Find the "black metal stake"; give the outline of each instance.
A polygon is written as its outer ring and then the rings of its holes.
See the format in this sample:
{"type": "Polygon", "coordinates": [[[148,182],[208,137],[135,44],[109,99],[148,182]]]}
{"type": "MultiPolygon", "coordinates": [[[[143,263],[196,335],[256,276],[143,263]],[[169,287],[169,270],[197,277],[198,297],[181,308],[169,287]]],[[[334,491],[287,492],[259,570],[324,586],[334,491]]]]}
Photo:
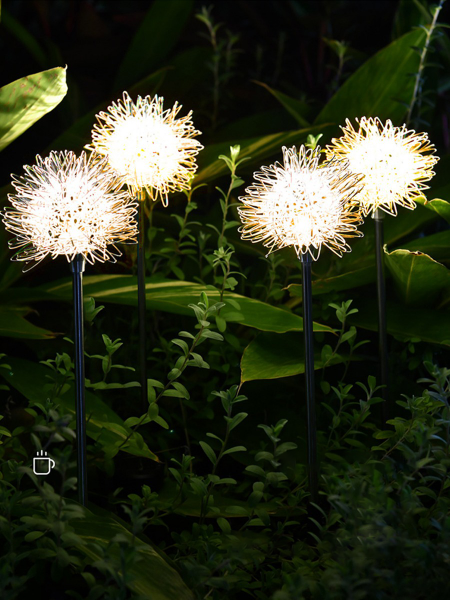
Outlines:
{"type": "Polygon", "coordinates": [[[141,407],[143,412],[148,411],[148,398],[146,368],[146,299],[145,276],[145,246],[144,223],[144,201],[145,195],[141,192],[137,194],[137,199],[139,204],[138,217],[138,227],[139,231],[137,251],[138,289],[138,311],[139,333],[139,366],[141,389],[141,407]]]}
{"type": "Polygon", "coordinates": [[[302,283],[303,305],[303,325],[305,345],[305,365],[306,387],[307,423],[307,437],[309,486],[312,500],[316,502],[318,491],[317,454],[315,396],[314,371],[313,325],[312,310],[311,256],[308,252],[302,255],[302,270],[303,276],[302,283]]]}
{"type": "Polygon", "coordinates": [[[378,320],[379,347],[380,375],[381,385],[385,386],[381,389],[381,395],[384,401],[382,405],[382,416],[385,421],[388,419],[389,408],[388,401],[388,355],[387,336],[386,313],[386,298],[384,268],[384,237],[383,226],[384,212],[377,208],[373,214],[375,225],[375,234],[377,282],[378,320]]]}
{"type": "Polygon", "coordinates": [[[71,267],[73,275],[73,292],[75,319],[75,378],[76,400],[76,422],[77,444],[77,464],[78,486],[79,502],[85,507],[87,503],[87,469],[86,446],[86,426],[85,403],[85,380],[84,357],[84,332],[83,309],[83,273],[85,269],[85,257],[81,254],[77,254],[71,263],[71,267]]]}

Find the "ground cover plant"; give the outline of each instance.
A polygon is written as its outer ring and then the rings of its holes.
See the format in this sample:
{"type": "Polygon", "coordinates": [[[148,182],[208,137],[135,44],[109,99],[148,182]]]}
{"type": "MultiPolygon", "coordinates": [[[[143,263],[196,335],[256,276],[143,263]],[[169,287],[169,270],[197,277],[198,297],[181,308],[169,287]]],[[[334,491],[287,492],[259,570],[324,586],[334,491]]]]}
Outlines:
{"type": "Polygon", "coordinates": [[[1,399],[0,448],[0,587],[2,599],[27,598],[33,593],[49,598],[254,599],[262,600],[440,598],[450,591],[448,576],[450,553],[449,441],[450,429],[449,308],[450,214],[448,110],[450,47],[444,25],[447,6],[403,1],[376,9],[372,3],[326,2],[238,3],[244,17],[238,18],[234,2],[210,5],[184,0],[154,0],[125,9],[125,3],[53,3],[47,13],[40,2],[40,27],[24,12],[24,2],[3,5],[1,29],[29,71],[17,73],[5,60],[0,102],[11,109],[1,114],[2,206],[7,204],[9,171],[17,172],[38,153],[67,148],[79,153],[89,140],[95,114],[127,89],[131,96],[157,93],[194,111],[195,125],[203,132],[198,171],[188,193],[170,195],[167,209],[158,202],[146,204],[148,407],[141,408],[137,371],[138,343],[135,248],[126,246],[118,265],[87,269],[84,281],[89,506],[77,503],[74,368],[70,273],[64,262],[48,261],[25,275],[11,257],[2,227],[0,266],[1,399]],[[255,169],[280,159],[282,145],[327,145],[346,120],[365,115],[428,132],[441,157],[429,189],[414,211],[404,210],[384,223],[391,409],[387,423],[382,419],[378,369],[373,220],[366,219],[363,238],[351,241],[352,252],[339,259],[326,250],[313,268],[319,471],[319,497],[313,503],[308,492],[301,271],[295,252],[289,247],[266,257],[264,247],[240,240],[237,204],[255,169]],[[47,478],[34,475],[31,460],[41,449],[56,461],[47,478]],[[102,41],[101,69],[91,50],[102,41]]]}

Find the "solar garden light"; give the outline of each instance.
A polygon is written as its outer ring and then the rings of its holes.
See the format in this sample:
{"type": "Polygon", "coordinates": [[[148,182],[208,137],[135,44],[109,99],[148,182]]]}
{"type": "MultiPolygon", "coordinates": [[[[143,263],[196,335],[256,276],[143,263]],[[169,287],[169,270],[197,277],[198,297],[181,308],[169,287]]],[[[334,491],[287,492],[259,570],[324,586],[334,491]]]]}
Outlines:
{"type": "Polygon", "coordinates": [[[112,103],[105,112],[100,112],[97,116],[97,122],[92,131],[92,143],[86,147],[100,155],[106,156],[111,167],[139,203],[138,220],[139,233],[137,251],[139,331],[140,346],[139,357],[142,407],[145,411],[148,404],[146,366],[146,343],[145,320],[146,312],[144,222],[144,202],[147,194],[151,201],[161,199],[163,206],[168,206],[168,193],[189,189],[194,174],[197,168],[195,157],[203,147],[194,137],[202,132],[195,130],[191,119],[192,111],[183,117],[176,118],[182,107],[176,101],[172,108],[163,110],[163,98],[156,96],[137,97],[136,104],[132,101],[128,93],[124,91],[123,98],[112,103]]]}
{"type": "Polygon", "coordinates": [[[362,188],[360,182],[363,176],[350,173],[347,162],[333,159],[319,166],[321,149],[318,145],[314,150],[301,146],[297,153],[296,147],[289,148],[283,147],[283,165],[277,162],[254,173],[255,183],[246,189],[246,195],[239,198],[242,204],[238,209],[242,223],[240,230],[242,238],[255,242],[262,242],[271,252],[292,245],[302,262],[303,322],[305,349],[306,401],[307,411],[308,465],[310,491],[313,499],[317,498],[317,467],[314,372],[311,269],[312,261],[319,258],[322,244],[341,257],[343,252],[351,249],[344,238],[362,236],[356,227],[362,222],[359,212],[351,201],[362,188]]]}
{"type": "Polygon", "coordinates": [[[115,244],[136,242],[137,230],[135,222],[136,204],[125,191],[121,191],[122,183],[111,169],[107,168],[107,161],[88,157],[83,151],[78,158],[72,151],[52,152],[46,159],[36,155],[36,165],[24,167],[24,173],[21,177],[12,176],[12,184],[16,192],[8,196],[12,206],[5,209],[2,216],[6,229],[17,236],[9,242],[10,249],[19,249],[12,259],[32,264],[30,268],[49,256],[53,259],[63,254],[70,263],[73,275],[73,293],[75,317],[75,372],[78,488],[80,504],[87,504],[84,351],[83,303],[82,278],[86,261],[91,264],[95,262],[115,261],[120,254],[115,244]]]}
{"type": "Polygon", "coordinates": [[[396,128],[389,119],[384,125],[379,118],[369,118],[356,119],[359,128],[355,129],[347,118],[345,127],[341,127],[344,135],[339,138],[333,138],[331,144],[326,149],[327,158],[335,157],[347,160],[352,172],[364,174],[364,187],[354,200],[359,204],[363,217],[371,214],[375,224],[375,242],[377,277],[378,323],[381,385],[384,385],[382,395],[385,401],[383,405],[384,417],[388,418],[389,407],[388,396],[388,362],[385,287],[383,246],[384,242],[383,224],[384,214],[397,215],[397,205],[413,210],[416,206],[414,200],[423,195],[422,191],[429,187],[424,184],[434,176],[432,169],[439,159],[434,155],[435,147],[430,142],[427,134],[409,130],[405,124],[396,128]]]}

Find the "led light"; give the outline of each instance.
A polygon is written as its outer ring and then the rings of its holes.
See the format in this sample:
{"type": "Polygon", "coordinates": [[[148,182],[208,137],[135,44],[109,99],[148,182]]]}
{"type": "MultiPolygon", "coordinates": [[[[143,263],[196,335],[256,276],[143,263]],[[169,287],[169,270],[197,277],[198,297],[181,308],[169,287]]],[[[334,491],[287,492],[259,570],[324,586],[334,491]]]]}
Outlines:
{"type": "Polygon", "coordinates": [[[384,126],[379,119],[363,117],[357,121],[359,127],[355,130],[350,121],[346,119],[346,126],[342,128],[344,135],[339,138],[332,139],[332,143],[326,149],[327,158],[335,157],[348,160],[351,171],[364,174],[364,189],[354,200],[359,201],[364,217],[378,208],[393,215],[397,215],[397,205],[413,210],[416,206],[414,200],[423,195],[422,191],[429,187],[424,184],[434,176],[432,169],[439,159],[434,155],[435,147],[430,142],[427,134],[408,130],[406,125],[395,127],[389,119],[384,126]]]}
{"type": "Polygon", "coordinates": [[[175,118],[183,106],[176,104],[170,109],[163,111],[163,98],[146,96],[145,99],[139,96],[134,104],[127,92],[123,92],[123,99],[112,103],[107,112],[100,112],[97,116],[98,123],[94,127],[92,133],[92,143],[86,147],[108,158],[110,165],[118,174],[134,196],[144,188],[153,200],[161,199],[165,207],[168,203],[168,193],[189,189],[191,180],[197,168],[195,157],[203,147],[198,141],[192,138],[201,133],[195,129],[191,120],[192,112],[182,118],[175,118]]]}
{"type": "Polygon", "coordinates": [[[344,238],[362,236],[356,227],[363,222],[350,200],[363,188],[360,183],[362,176],[349,172],[347,162],[335,160],[319,165],[320,147],[309,151],[302,145],[297,153],[295,146],[289,149],[283,147],[283,165],[276,163],[267,167],[263,166],[260,171],[254,174],[255,183],[246,189],[247,195],[239,198],[243,205],[237,208],[243,223],[240,230],[243,239],[249,239],[253,242],[261,242],[269,249],[269,253],[287,246],[294,246],[298,256],[308,252],[315,261],[318,257],[323,244],[340,257],[344,251],[351,250],[344,238]]]}
{"type": "Polygon", "coordinates": [[[106,159],[98,160],[83,153],[78,157],[71,151],[53,152],[46,158],[36,157],[36,165],[24,167],[25,174],[19,177],[12,176],[12,184],[17,193],[8,195],[12,206],[3,211],[3,221],[7,229],[17,236],[9,242],[10,249],[21,249],[12,260],[38,263],[50,254],[53,259],[64,254],[69,262],[78,254],[83,254],[88,262],[114,260],[121,254],[114,244],[135,242],[137,234],[135,219],[137,204],[125,191],[121,191],[122,182],[108,166],[106,159]]]}

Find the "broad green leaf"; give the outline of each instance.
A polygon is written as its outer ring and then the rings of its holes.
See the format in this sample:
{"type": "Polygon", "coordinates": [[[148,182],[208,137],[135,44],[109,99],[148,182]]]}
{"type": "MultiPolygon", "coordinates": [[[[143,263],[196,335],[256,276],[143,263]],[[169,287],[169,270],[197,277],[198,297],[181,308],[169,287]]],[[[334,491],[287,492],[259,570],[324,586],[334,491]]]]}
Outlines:
{"type": "Polygon", "coordinates": [[[449,223],[450,223],[450,202],[439,198],[437,198],[427,202],[423,199],[419,199],[419,202],[428,209],[433,211],[449,223]]]}
{"type": "MultiPolygon", "coordinates": [[[[125,426],[123,420],[105,403],[95,395],[86,390],[86,409],[87,423],[86,427],[87,435],[92,439],[96,440],[104,447],[112,446],[117,448],[126,438],[131,430],[125,426]]],[[[33,404],[45,402],[49,394],[47,385],[52,382],[48,377],[50,369],[43,365],[17,358],[7,356],[11,370],[1,369],[0,373],[10,386],[16,389],[33,404]]],[[[157,457],[152,453],[142,439],[139,433],[133,433],[128,441],[121,449],[130,454],[159,461],[157,457]]],[[[73,415],[72,427],[75,423],[75,394],[72,386],[68,391],[59,397],[57,402],[60,406],[63,413],[73,415]]]]}
{"type": "MultiPolygon", "coordinates": [[[[400,304],[389,302],[386,309],[387,319],[387,332],[393,335],[402,336],[409,339],[418,338],[423,341],[446,346],[450,346],[450,311],[410,307],[400,304]]],[[[350,316],[348,320],[350,324],[374,331],[378,331],[377,305],[375,301],[369,301],[360,307],[358,313],[350,316]]]]}
{"type": "Polygon", "coordinates": [[[304,117],[310,112],[310,108],[306,102],[298,100],[272,88],[264,82],[255,81],[255,83],[263,87],[274,96],[297,122],[302,127],[310,127],[310,122],[304,117]]]}
{"type": "MultiPolygon", "coordinates": [[[[312,282],[312,295],[318,295],[335,291],[341,291],[365,285],[374,281],[376,277],[375,262],[371,260],[371,264],[367,266],[363,266],[357,269],[331,277],[315,279],[312,282]]],[[[302,284],[290,284],[287,288],[292,296],[302,297],[302,284]]]]}
{"type": "Polygon", "coordinates": [[[147,13],[120,65],[114,86],[116,90],[125,89],[143,77],[161,64],[176,43],[190,15],[193,4],[192,0],[154,0],[147,13]]]}
{"type": "Polygon", "coordinates": [[[8,30],[30,53],[43,69],[48,66],[46,53],[42,48],[35,37],[31,34],[29,30],[25,27],[7,11],[3,8],[1,16],[2,26],[8,30]]]}
{"type": "Polygon", "coordinates": [[[382,121],[390,119],[396,124],[400,124],[406,113],[411,100],[414,86],[414,79],[412,75],[417,71],[419,63],[419,54],[412,47],[422,47],[426,34],[422,29],[417,29],[396,40],[370,58],[350,77],[344,83],[322,110],[316,119],[315,124],[332,122],[343,125],[346,118],[352,119],[363,116],[372,117],[378,116],[382,121]]]}
{"type": "MultiPolygon", "coordinates": [[[[108,546],[108,551],[116,561],[120,561],[119,546],[110,545],[114,537],[118,535],[123,536],[129,540],[130,546],[134,541],[136,545],[137,557],[127,568],[128,587],[137,596],[154,600],[193,600],[193,595],[184,583],[177,571],[166,562],[161,555],[161,551],[157,551],[149,544],[138,538],[134,538],[131,532],[116,520],[107,515],[95,514],[85,508],[87,514],[85,518],[73,519],[70,524],[76,534],[87,543],[79,546],[79,550],[84,553],[93,562],[103,560],[95,545],[98,545],[106,549],[108,546]]],[[[99,512],[96,508],[95,513],[99,512]]]]}
{"type": "MultiPolygon", "coordinates": [[[[291,376],[304,373],[305,367],[304,340],[302,334],[292,333],[283,334],[261,333],[245,348],[241,361],[241,382],[263,379],[272,379],[291,376]]],[[[315,356],[314,365],[315,369],[320,369],[324,366],[319,353],[315,356]]],[[[328,365],[340,364],[344,359],[338,356],[332,359],[328,365]]]]}
{"type": "Polygon", "coordinates": [[[418,238],[402,245],[402,248],[412,251],[420,251],[430,256],[435,259],[441,260],[450,259],[450,228],[443,231],[429,236],[418,238]]]}
{"type": "Polygon", "coordinates": [[[19,136],[38,120],[58,105],[67,93],[66,74],[66,68],[57,67],[52,69],[26,76],[0,88],[0,150],[2,150],[19,136]]]}
{"type": "Polygon", "coordinates": [[[39,327],[31,323],[24,318],[27,313],[31,312],[29,308],[24,307],[4,306],[0,306],[0,336],[13,338],[32,339],[47,339],[56,337],[57,334],[48,330],[39,327]]]}
{"type": "Polygon", "coordinates": [[[385,264],[391,275],[398,293],[405,304],[418,306],[422,305],[430,307],[443,291],[450,292],[450,271],[443,265],[437,262],[427,255],[420,252],[410,252],[409,250],[399,249],[392,252],[385,252],[385,264]]]}
{"type": "MultiPolygon", "coordinates": [[[[327,129],[328,125],[324,124],[323,125],[310,127],[294,131],[277,133],[261,137],[240,140],[240,145],[241,149],[239,159],[246,158],[251,158],[251,165],[257,165],[267,158],[274,157],[274,161],[282,159],[282,146],[289,147],[293,145],[298,146],[305,142],[309,134],[316,135],[323,132],[327,129]]],[[[199,170],[193,182],[193,186],[203,182],[215,179],[227,173],[228,169],[224,161],[218,159],[218,155],[229,155],[230,147],[235,144],[235,140],[228,142],[223,142],[207,146],[198,156],[199,170]]]]}
{"type": "MultiPolygon", "coordinates": [[[[228,298],[239,303],[239,311],[228,303],[221,311],[221,315],[228,322],[234,322],[261,330],[282,333],[287,331],[303,329],[303,319],[289,311],[278,308],[254,299],[230,292],[225,292],[223,299],[225,303],[228,298]]],[[[198,301],[202,292],[206,292],[211,303],[220,301],[220,293],[216,288],[186,281],[166,281],[152,282],[147,279],[146,288],[147,309],[160,310],[177,314],[195,315],[189,305],[198,301]]],[[[86,296],[91,296],[103,302],[108,302],[133,306],[137,306],[137,288],[136,277],[124,275],[99,275],[84,277],[84,292],[86,296]]],[[[43,286],[35,291],[50,292],[53,296],[71,300],[72,284],[70,280],[65,280],[43,286]]],[[[314,331],[333,331],[328,326],[314,323],[314,331]]]]}

